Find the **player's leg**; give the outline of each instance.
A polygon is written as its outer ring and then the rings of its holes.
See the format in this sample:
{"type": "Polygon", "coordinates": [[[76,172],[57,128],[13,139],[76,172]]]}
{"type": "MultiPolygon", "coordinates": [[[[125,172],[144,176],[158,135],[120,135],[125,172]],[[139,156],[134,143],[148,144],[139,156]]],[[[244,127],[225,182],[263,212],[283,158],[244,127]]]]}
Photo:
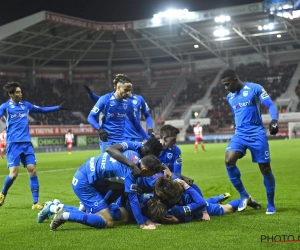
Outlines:
{"type": "Polygon", "coordinates": [[[229,198],[230,198],[231,194],[230,196],[230,193],[224,193],[222,194],[221,194],[217,196],[211,197],[205,200],[206,202],[215,204],[223,202],[229,198]]]}
{"type": "Polygon", "coordinates": [[[274,202],[275,190],[275,179],[273,174],[271,170],[270,163],[259,163],[260,170],[263,176],[264,180],[264,185],[266,190],[267,198],[268,203],[267,208],[266,214],[274,214],[276,211],[274,202]]]}
{"type": "Polygon", "coordinates": [[[195,152],[198,152],[198,142],[196,137],[195,140],[195,145],[194,146],[195,152]]]}
{"type": "MultiPolygon", "coordinates": [[[[0,196],[0,206],[2,206],[3,205],[9,189],[12,185],[17,177],[19,172],[19,166],[12,166],[10,167],[9,168],[9,175],[7,175],[4,181],[3,187],[0,196]]],[[[12,163],[14,164],[13,161],[12,163]]]]}
{"type": "Polygon", "coordinates": [[[221,206],[223,210],[223,214],[229,214],[233,213],[237,210],[240,203],[240,200],[233,200],[224,205],[221,205],[221,206]]]}
{"type": "Polygon", "coordinates": [[[271,161],[267,136],[265,135],[260,135],[255,137],[255,141],[250,149],[252,156],[252,161],[258,163],[259,167],[264,179],[264,183],[266,191],[268,203],[266,214],[273,214],[276,212],[274,203],[275,189],[275,179],[273,174],[271,170],[270,161],[271,161]]]}
{"type": "Polygon", "coordinates": [[[12,185],[17,177],[19,172],[19,167],[21,159],[20,160],[21,149],[18,144],[14,143],[11,143],[7,149],[7,166],[9,169],[9,173],[6,177],[4,181],[3,187],[0,196],[0,206],[2,206],[7,195],[9,189],[12,185]]]}
{"type": "Polygon", "coordinates": [[[201,147],[203,152],[206,152],[203,141],[203,138],[200,139],[201,147]]]}

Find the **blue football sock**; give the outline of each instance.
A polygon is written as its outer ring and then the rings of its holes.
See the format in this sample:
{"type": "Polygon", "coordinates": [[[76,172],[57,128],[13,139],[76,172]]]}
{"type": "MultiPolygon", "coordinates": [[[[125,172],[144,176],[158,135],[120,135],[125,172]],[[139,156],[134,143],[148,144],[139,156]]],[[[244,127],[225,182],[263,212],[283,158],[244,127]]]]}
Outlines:
{"type": "Polygon", "coordinates": [[[96,228],[105,228],[106,226],[106,224],[103,218],[95,214],[91,214],[79,213],[70,212],[69,219],[69,221],[77,222],[83,224],[96,228]]]}
{"type": "Polygon", "coordinates": [[[238,208],[240,201],[241,200],[233,200],[227,203],[230,204],[233,208],[233,209],[235,212],[238,208]]]}
{"type": "Polygon", "coordinates": [[[13,183],[14,181],[14,179],[11,179],[9,175],[5,178],[3,187],[2,192],[2,194],[6,195],[9,189],[13,183]]]}
{"type": "Polygon", "coordinates": [[[68,212],[76,212],[85,213],[85,212],[78,210],[78,207],[66,205],[64,203],[63,209],[67,211],[68,212]]]}
{"type": "Polygon", "coordinates": [[[38,177],[36,176],[30,176],[30,190],[31,188],[33,202],[34,204],[38,202],[39,192],[39,186],[38,177]]]}
{"type": "Polygon", "coordinates": [[[212,197],[207,199],[206,200],[207,203],[211,203],[216,204],[223,200],[224,199],[224,195],[222,193],[221,195],[212,197]]]}
{"type": "Polygon", "coordinates": [[[239,169],[238,170],[237,166],[226,166],[227,172],[230,180],[233,185],[240,194],[241,197],[248,197],[249,195],[246,191],[241,180],[241,175],[239,169]]]}
{"type": "Polygon", "coordinates": [[[264,179],[264,184],[266,189],[268,204],[269,204],[274,206],[274,202],[275,188],[275,180],[274,176],[272,172],[268,173],[270,174],[263,175],[264,179]]]}

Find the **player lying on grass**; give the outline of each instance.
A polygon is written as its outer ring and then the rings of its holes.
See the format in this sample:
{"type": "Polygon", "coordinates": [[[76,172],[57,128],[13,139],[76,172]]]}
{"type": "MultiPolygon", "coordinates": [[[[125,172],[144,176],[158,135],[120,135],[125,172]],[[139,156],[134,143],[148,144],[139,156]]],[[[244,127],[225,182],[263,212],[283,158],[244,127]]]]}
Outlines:
{"type": "MultiPolygon", "coordinates": [[[[178,197],[178,192],[176,193],[172,190],[181,190],[182,195],[178,201],[175,206],[169,207],[168,211],[165,215],[161,220],[162,223],[169,223],[188,222],[195,218],[206,221],[210,220],[210,216],[218,216],[235,212],[237,210],[240,200],[232,200],[227,204],[223,205],[219,203],[224,201],[230,197],[230,193],[221,194],[221,195],[206,199],[207,206],[201,209],[198,204],[201,199],[201,195],[197,192],[190,186],[182,180],[177,179],[173,181],[168,180],[170,179],[161,178],[156,182],[155,187],[155,193],[160,199],[165,201],[164,204],[171,204],[170,199],[174,200],[174,197],[178,197]]],[[[248,206],[249,206],[255,209],[261,209],[261,205],[252,198],[248,202],[248,206]]],[[[156,206],[161,206],[159,202],[156,206]]]]}
{"type": "MultiPolygon", "coordinates": [[[[72,221],[98,228],[112,228],[114,224],[106,202],[103,195],[95,186],[103,185],[103,192],[107,191],[107,183],[124,184],[126,192],[130,200],[130,204],[135,218],[138,224],[141,229],[155,229],[155,227],[146,225],[143,217],[141,214],[140,208],[137,196],[137,191],[133,188],[136,183],[136,179],[131,172],[131,170],[123,164],[110,157],[108,153],[105,153],[89,159],[78,169],[73,178],[72,183],[73,190],[86,209],[87,214],[80,211],[72,212],[68,212],[62,209],[55,215],[50,225],[51,230],[55,230],[67,221],[72,221]]],[[[146,156],[140,159],[138,153],[129,150],[123,153],[136,164],[138,164],[141,170],[140,177],[150,176],[156,173],[161,172],[162,168],[161,162],[155,156],[151,155],[146,156]]]]}

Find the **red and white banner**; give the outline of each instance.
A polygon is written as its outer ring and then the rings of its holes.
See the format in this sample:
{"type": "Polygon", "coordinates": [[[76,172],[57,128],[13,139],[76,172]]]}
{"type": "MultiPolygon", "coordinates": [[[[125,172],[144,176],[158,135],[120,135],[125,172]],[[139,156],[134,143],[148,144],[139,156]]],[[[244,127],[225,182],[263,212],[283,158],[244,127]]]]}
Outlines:
{"type": "Polygon", "coordinates": [[[36,74],[36,78],[38,79],[43,78],[55,80],[58,79],[66,80],[66,73],[60,72],[37,72],[36,74]]]}
{"type": "Polygon", "coordinates": [[[88,21],[83,19],[71,17],[53,13],[47,12],[45,12],[45,19],[50,22],[57,23],[74,27],[92,30],[103,31],[116,31],[133,30],[133,22],[128,22],[108,23],[103,23],[91,21],[88,21]]]}
{"type": "Polygon", "coordinates": [[[105,72],[73,72],[72,76],[72,80],[75,82],[78,81],[83,81],[87,79],[100,80],[106,80],[107,78],[107,73],[105,72]]]}
{"type": "Polygon", "coordinates": [[[173,77],[180,76],[182,72],[182,68],[167,68],[163,69],[153,69],[152,74],[153,77],[173,77]]]}
{"type": "Polygon", "coordinates": [[[83,125],[85,126],[30,126],[30,135],[33,136],[46,136],[63,135],[67,134],[69,129],[75,135],[86,135],[97,134],[97,132],[92,126],[88,125],[83,125]]]}
{"type": "Polygon", "coordinates": [[[0,77],[15,77],[25,79],[27,78],[27,76],[26,72],[16,71],[0,71],[0,77]]]}

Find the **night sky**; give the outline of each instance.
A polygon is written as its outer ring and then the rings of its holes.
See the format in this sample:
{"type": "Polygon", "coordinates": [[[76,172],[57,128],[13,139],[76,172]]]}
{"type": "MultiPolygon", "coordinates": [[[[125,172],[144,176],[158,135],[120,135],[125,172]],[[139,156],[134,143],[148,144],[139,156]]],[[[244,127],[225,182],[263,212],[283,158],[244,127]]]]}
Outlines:
{"type": "Polygon", "coordinates": [[[44,10],[50,11],[75,17],[83,18],[88,20],[108,22],[129,21],[152,18],[153,14],[166,10],[171,7],[176,8],[186,8],[190,11],[198,11],[252,3],[262,2],[262,0],[71,0],[0,0],[0,25],[5,24],[44,10]]]}

